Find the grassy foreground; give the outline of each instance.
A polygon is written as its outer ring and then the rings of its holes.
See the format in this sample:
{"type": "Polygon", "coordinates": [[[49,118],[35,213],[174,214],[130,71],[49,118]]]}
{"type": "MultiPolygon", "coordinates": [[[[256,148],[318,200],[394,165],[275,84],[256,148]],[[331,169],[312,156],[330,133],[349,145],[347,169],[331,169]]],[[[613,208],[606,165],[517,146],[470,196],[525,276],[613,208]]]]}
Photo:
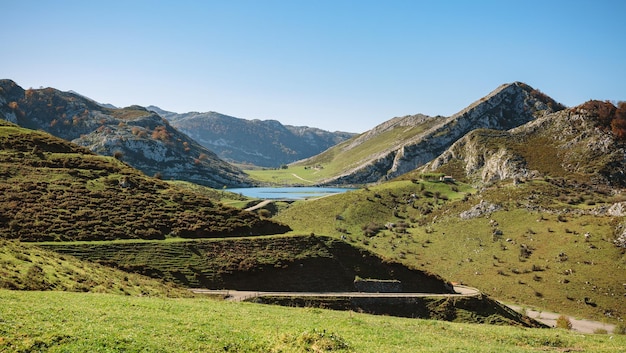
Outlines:
{"type": "Polygon", "coordinates": [[[458,324],[438,321],[385,317],[317,309],[301,309],[243,303],[234,303],[205,299],[185,299],[133,297],[106,294],[57,292],[29,292],[0,290],[0,352],[32,352],[37,351],[60,352],[319,352],[329,351],[350,352],[497,352],[566,351],[617,352],[626,345],[626,336],[584,335],[561,330],[512,328],[499,326],[458,324]]]}

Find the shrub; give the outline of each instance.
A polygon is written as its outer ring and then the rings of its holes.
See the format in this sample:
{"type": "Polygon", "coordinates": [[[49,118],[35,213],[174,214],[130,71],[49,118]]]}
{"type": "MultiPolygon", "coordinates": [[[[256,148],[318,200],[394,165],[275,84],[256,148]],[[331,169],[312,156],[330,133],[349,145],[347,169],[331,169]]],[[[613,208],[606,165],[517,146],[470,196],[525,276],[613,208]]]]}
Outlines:
{"type": "Polygon", "coordinates": [[[261,209],[257,212],[260,217],[265,218],[270,218],[272,216],[271,211],[270,211],[266,209],[261,209]]]}
{"type": "Polygon", "coordinates": [[[171,137],[165,126],[158,126],[153,130],[152,134],[152,138],[158,140],[164,141],[165,142],[169,141],[170,137],[171,137]]]}
{"type": "Polygon", "coordinates": [[[320,330],[315,329],[311,332],[303,332],[297,340],[297,343],[307,351],[319,351],[319,352],[343,350],[349,349],[349,345],[345,339],[337,334],[332,332],[327,332],[324,330],[320,331],[320,330]]]}
{"type": "Polygon", "coordinates": [[[595,100],[591,100],[577,107],[578,111],[583,110],[592,115],[603,129],[612,132],[618,140],[622,140],[626,139],[626,102],[618,102],[617,107],[609,101],[604,102],[595,100]]]}
{"type": "Polygon", "coordinates": [[[520,244],[520,257],[526,259],[530,257],[532,253],[532,248],[524,244],[520,244]]]}
{"type": "Polygon", "coordinates": [[[563,315],[561,315],[557,318],[556,323],[556,327],[559,328],[569,330],[573,329],[572,328],[572,324],[569,318],[563,315]]]}
{"type": "Polygon", "coordinates": [[[383,229],[383,226],[373,223],[369,223],[368,225],[364,225],[362,228],[363,231],[365,236],[371,237],[376,235],[379,231],[383,229]]]}

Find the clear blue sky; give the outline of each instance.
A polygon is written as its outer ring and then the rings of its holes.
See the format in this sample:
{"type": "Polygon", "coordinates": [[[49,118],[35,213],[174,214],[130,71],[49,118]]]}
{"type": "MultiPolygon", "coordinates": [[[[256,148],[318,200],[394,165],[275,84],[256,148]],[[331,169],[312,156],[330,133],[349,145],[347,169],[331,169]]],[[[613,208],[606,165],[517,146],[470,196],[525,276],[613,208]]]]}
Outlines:
{"type": "Polygon", "coordinates": [[[11,78],[24,88],[53,87],[64,91],[73,90],[101,102],[118,106],[155,105],[174,112],[212,111],[247,119],[276,119],[284,124],[313,126],[329,130],[363,132],[393,117],[419,113],[450,116],[505,82],[523,81],[571,107],[590,99],[626,100],[626,0],[484,1],[303,0],[137,1],[0,0],[0,78],[11,78]]]}

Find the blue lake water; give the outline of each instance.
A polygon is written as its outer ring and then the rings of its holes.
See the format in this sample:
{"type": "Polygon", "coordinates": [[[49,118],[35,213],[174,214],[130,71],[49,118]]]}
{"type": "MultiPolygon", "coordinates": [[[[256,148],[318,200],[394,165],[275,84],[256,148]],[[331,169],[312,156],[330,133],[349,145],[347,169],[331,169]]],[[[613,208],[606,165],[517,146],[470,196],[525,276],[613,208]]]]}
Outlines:
{"type": "Polygon", "coordinates": [[[316,198],[345,192],[355,189],[347,188],[317,187],[255,187],[253,188],[239,188],[225,189],[227,191],[241,194],[248,197],[263,199],[280,199],[299,200],[311,198],[316,198]]]}

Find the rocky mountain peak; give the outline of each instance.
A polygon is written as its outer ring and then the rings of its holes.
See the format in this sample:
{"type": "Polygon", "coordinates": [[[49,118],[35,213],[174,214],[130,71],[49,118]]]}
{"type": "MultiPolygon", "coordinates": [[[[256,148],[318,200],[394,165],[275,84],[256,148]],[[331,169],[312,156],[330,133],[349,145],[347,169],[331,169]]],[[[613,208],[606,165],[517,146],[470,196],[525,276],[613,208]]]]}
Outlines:
{"type": "Polygon", "coordinates": [[[456,178],[465,178],[486,183],[507,179],[520,179],[546,176],[557,177],[579,178],[600,185],[606,184],[617,186],[626,185],[626,177],[623,171],[626,164],[626,150],[620,126],[626,126],[626,114],[619,114],[619,108],[608,102],[590,101],[582,105],[544,115],[528,123],[507,131],[499,131],[483,129],[474,130],[455,143],[443,153],[422,168],[427,171],[445,171],[449,173],[459,173],[456,178]]]}
{"type": "Polygon", "coordinates": [[[404,124],[423,124],[424,131],[408,139],[401,140],[377,154],[370,156],[359,165],[349,170],[342,175],[325,181],[330,184],[337,183],[358,184],[391,179],[421,166],[437,157],[455,142],[473,130],[483,128],[499,130],[507,130],[524,124],[546,114],[566,108],[541,92],[522,82],[515,82],[500,86],[484,97],[476,101],[466,108],[447,118],[433,118],[421,115],[392,119],[361,135],[353,140],[342,149],[346,152],[384,132],[404,124]]]}
{"type": "Polygon", "coordinates": [[[242,171],[218,158],[213,152],[199,144],[173,127],[159,115],[140,106],[132,106],[124,108],[109,108],[78,94],[60,91],[52,88],[24,90],[9,80],[0,80],[0,117],[27,128],[42,130],[85,147],[96,153],[122,158],[127,163],[149,175],[158,175],[164,178],[185,180],[217,188],[225,186],[247,186],[253,183],[242,171]]]}

